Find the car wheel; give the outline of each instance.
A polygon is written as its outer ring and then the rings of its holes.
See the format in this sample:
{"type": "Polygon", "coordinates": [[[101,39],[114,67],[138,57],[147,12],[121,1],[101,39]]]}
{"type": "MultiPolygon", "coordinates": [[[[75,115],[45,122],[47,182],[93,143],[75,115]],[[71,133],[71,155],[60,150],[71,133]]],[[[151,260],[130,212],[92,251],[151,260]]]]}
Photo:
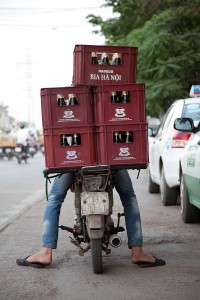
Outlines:
{"type": "Polygon", "coordinates": [[[190,204],[188,191],[186,185],[184,181],[183,175],[182,174],[181,179],[180,193],[181,203],[181,209],[182,219],[184,223],[199,223],[200,221],[200,209],[191,204],[190,204]]]}
{"type": "Polygon", "coordinates": [[[161,172],[161,181],[160,185],[161,199],[164,206],[176,205],[175,204],[177,203],[178,191],[169,187],[166,181],[164,171],[164,167],[161,172]]]}
{"type": "Polygon", "coordinates": [[[152,181],[152,179],[151,174],[149,169],[148,171],[148,192],[151,193],[159,193],[160,189],[159,190],[159,185],[158,185],[152,181]]]}

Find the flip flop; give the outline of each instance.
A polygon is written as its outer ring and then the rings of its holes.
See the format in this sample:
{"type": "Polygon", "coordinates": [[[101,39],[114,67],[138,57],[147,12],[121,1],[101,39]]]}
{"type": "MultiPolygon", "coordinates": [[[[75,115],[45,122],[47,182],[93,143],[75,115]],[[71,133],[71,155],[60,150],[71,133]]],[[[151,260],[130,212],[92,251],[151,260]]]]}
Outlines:
{"type": "Polygon", "coordinates": [[[133,263],[136,264],[140,267],[143,268],[153,267],[166,265],[165,264],[167,263],[162,259],[161,259],[154,257],[155,258],[155,262],[147,262],[143,261],[133,263]]]}
{"type": "Polygon", "coordinates": [[[25,257],[27,258],[20,258],[16,260],[17,265],[24,266],[28,266],[36,268],[44,268],[46,265],[47,267],[47,265],[37,262],[28,262],[27,259],[29,256],[25,257]]]}

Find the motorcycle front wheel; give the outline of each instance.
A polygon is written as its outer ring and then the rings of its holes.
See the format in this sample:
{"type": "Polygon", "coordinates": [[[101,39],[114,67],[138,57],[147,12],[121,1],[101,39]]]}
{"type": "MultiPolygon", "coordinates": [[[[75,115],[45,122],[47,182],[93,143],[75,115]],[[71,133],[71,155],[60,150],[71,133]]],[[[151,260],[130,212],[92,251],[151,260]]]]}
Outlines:
{"type": "Polygon", "coordinates": [[[102,250],[102,240],[100,239],[91,239],[90,242],[91,242],[92,260],[93,268],[93,272],[96,274],[102,273],[103,271],[103,267],[102,250]]]}

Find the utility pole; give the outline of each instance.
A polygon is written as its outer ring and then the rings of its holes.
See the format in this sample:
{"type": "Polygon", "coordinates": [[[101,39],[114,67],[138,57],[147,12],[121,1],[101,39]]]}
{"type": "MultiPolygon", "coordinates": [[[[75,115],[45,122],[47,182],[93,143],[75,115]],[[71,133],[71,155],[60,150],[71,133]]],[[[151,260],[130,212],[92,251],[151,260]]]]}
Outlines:
{"type": "Polygon", "coordinates": [[[35,125],[34,114],[33,95],[32,90],[32,65],[31,56],[29,50],[28,50],[26,58],[26,62],[27,80],[27,92],[28,110],[28,121],[31,126],[33,126],[35,125]]]}

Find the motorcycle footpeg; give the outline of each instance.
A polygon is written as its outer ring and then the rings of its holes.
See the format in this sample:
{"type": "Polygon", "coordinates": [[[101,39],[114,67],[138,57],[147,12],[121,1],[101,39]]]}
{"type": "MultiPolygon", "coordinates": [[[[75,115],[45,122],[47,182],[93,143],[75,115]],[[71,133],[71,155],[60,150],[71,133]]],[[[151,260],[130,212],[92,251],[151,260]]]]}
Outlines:
{"type": "Polygon", "coordinates": [[[74,233],[74,229],[73,228],[61,225],[61,226],[58,227],[61,228],[63,230],[65,230],[71,233],[74,233]]]}

